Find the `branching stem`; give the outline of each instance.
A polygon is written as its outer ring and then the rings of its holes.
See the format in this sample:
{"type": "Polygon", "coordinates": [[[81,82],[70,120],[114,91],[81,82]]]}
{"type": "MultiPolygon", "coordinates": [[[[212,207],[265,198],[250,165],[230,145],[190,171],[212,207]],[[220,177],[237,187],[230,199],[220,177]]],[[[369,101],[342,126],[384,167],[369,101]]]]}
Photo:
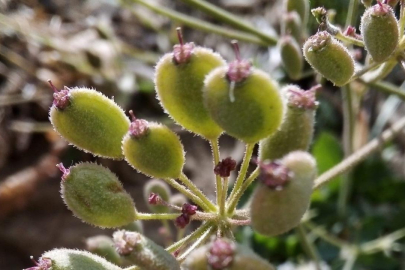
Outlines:
{"type": "Polygon", "coordinates": [[[205,205],[207,205],[210,210],[215,212],[217,209],[217,208],[193,182],[183,173],[180,174],[179,179],[186,187],[190,189],[193,194],[194,194],[203,201],[205,205]]]}
{"type": "MultiPolygon", "coordinates": [[[[224,212],[222,200],[223,187],[222,183],[221,178],[220,176],[216,174],[215,176],[216,180],[216,196],[217,204],[219,208],[220,213],[222,213],[224,212]]],[[[217,139],[215,140],[211,140],[210,143],[213,155],[214,168],[220,161],[220,155],[218,143],[217,139]]]]}

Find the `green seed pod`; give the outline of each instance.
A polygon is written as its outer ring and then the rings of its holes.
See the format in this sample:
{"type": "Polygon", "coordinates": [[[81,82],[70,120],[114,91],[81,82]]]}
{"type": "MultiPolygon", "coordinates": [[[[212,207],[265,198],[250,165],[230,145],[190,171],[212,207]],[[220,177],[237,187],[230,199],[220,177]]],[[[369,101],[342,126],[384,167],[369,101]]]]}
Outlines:
{"type": "Polygon", "coordinates": [[[56,131],[64,138],[79,149],[90,152],[95,155],[109,158],[122,159],[121,142],[128,129],[130,122],[121,108],[111,100],[99,92],[91,89],[83,88],[76,88],[70,89],[66,87],[62,90],[58,92],[51,82],[50,83],[55,92],[53,105],[50,110],[50,120],[56,131]]]}
{"type": "Polygon", "coordinates": [[[361,26],[360,28],[366,49],[375,62],[382,62],[388,58],[395,50],[398,44],[399,38],[399,29],[398,22],[394,14],[393,10],[389,5],[378,2],[379,3],[367,9],[364,13],[361,19],[361,26]]]}
{"type": "Polygon", "coordinates": [[[309,14],[309,0],[285,0],[285,5],[287,13],[288,12],[296,11],[299,15],[301,19],[303,27],[304,26],[305,27],[307,23],[309,14]]]}
{"type": "Polygon", "coordinates": [[[124,138],[122,143],[122,147],[125,158],[130,165],[140,172],[155,178],[178,178],[181,174],[184,163],[184,152],[183,147],[177,135],[165,126],[154,123],[148,123],[147,121],[135,119],[131,111],[133,122],[131,123],[130,130],[124,138]]]}
{"type": "Polygon", "coordinates": [[[43,254],[36,266],[37,267],[29,268],[31,270],[74,270],[78,269],[97,270],[121,270],[123,269],[96,255],[89,253],[91,252],[84,251],[65,249],[54,249],[43,254]]]}
{"type": "Polygon", "coordinates": [[[309,38],[305,43],[303,47],[303,54],[310,65],[318,72],[337,86],[342,86],[346,84],[354,74],[354,61],[351,55],[347,49],[327,32],[326,31],[322,31],[309,38]]]}
{"type": "Polygon", "coordinates": [[[281,30],[282,36],[285,36],[290,35],[295,38],[295,40],[301,44],[303,33],[303,27],[301,19],[299,15],[296,11],[292,11],[294,12],[289,12],[283,15],[281,22],[281,30]]]}
{"type": "Polygon", "coordinates": [[[143,224],[141,220],[136,220],[122,227],[123,230],[136,232],[143,233],[144,231],[144,229],[143,224]]]}
{"type": "Polygon", "coordinates": [[[285,118],[279,130],[269,137],[260,142],[259,153],[260,160],[272,160],[279,159],[293,151],[300,150],[307,151],[312,140],[314,126],[315,110],[317,106],[317,102],[315,98],[316,86],[307,91],[301,90],[298,86],[292,85],[288,85],[281,90],[285,95],[288,101],[287,104],[287,110],[285,118]]]}
{"type": "Polygon", "coordinates": [[[276,131],[282,122],[284,107],[277,85],[265,72],[252,68],[250,63],[245,60],[240,60],[238,47],[235,44],[235,49],[237,56],[237,60],[233,62],[227,67],[221,67],[214,70],[207,76],[205,81],[204,96],[205,105],[212,117],[218,124],[222,128],[230,135],[247,143],[254,143],[270,135],[276,131]]]}
{"type": "Polygon", "coordinates": [[[312,193],[313,181],[316,175],[316,163],[313,157],[305,152],[296,151],[289,154],[281,160],[272,162],[268,161],[260,163],[261,169],[260,179],[261,183],[256,187],[251,204],[251,216],[252,226],[254,230],[261,234],[269,236],[274,236],[284,233],[297,226],[309,206],[311,193],[312,193]]]}
{"type": "Polygon", "coordinates": [[[182,194],[181,193],[177,193],[177,194],[172,195],[169,200],[169,203],[176,206],[181,207],[186,203],[188,202],[187,198],[182,194]]]}
{"type": "Polygon", "coordinates": [[[260,270],[276,270],[273,266],[261,258],[249,249],[229,240],[221,238],[218,238],[211,243],[194,250],[187,258],[181,266],[183,270],[205,270],[209,269],[216,270],[220,270],[224,269],[231,270],[247,270],[251,269],[260,270]]]}
{"type": "Polygon", "coordinates": [[[222,66],[226,64],[222,57],[218,54],[208,49],[200,47],[194,47],[194,43],[189,43],[183,44],[181,33],[179,31],[179,36],[180,44],[175,46],[173,53],[169,53],[162,57],[156,67],[155,78],[155,82],[157,93],[163,107],[166,111],[174,120],[185,128],[208,139],[215,139],[220,135],[222,131],[214,121],[212,120],[204,106],[203,101],[202,92],[204,79],[209,72],[215,68],[222,66]]]}
{"type": "Polygon", "coordinates": [[[134,203],[131,197],[126,193],[117,177],[108,169],[96,164],[90,163],[82,163],[71,167],[69,169],[65,169],[62,164],[58,165],[63,173],[61,185],[61,193],[64,201],[70,210],[79,218],[84,221],[97,226],[111,228],[123,226],[131,222],[135,219],[135,212],[134,203]]]}
{"type": "Polygon", "coordinates": [[[121,265],[122,261],[114,246],[114,243],[110,237],[103,235],[99,235],[97,236],[91,237],[86,239],[86,249],[92,253],[104,258],[108,261],[112,263],[117,265],[121,265]]]}
{"type": "Polygon", "coordinates": [[[154,180],[149,180],[147,184],[144,187],[144,198],[150,210],[155,213],[167,213],[169,210],[168,206],[156,204],[151,204],[149,200],[151,193],[159,195],[161,199],[162,199],[167,202],[171,196],[171,192],[169,187],[166,183],[162,181],[157,179],[152,179],[154,180]]]}
{"type": "Polygon", "coordinates": [[[303,67],[303,58],[300,46],[295,39],[290,36],[285,36],[279,39],[279,45],[281,56],[282,62],[286,72],[292,80],[298,80],[301,78],[303,67]]]}
{"type": "Polygon", "coordinates": [[[180,266],[172,254],[168,253],[166,250],[159,246],[149,239],[137,232],[116,231],[113,236],[116,248],[119,254],[129,261],[134,263],[144,270],[180,270],[180,266]]]}

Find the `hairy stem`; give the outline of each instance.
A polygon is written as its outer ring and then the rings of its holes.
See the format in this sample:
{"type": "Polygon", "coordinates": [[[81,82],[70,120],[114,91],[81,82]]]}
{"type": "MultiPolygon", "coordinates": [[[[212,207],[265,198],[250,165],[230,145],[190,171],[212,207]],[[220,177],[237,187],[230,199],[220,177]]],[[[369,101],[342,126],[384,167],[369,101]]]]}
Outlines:
{"type": "Polygon", "coordinates": [[[176,219],[179,215],[178,213],[138,213],[140,212],[136,213],[136,219],[139,220],[172,220],[176,219]]]}
{"type": "Polygon", "coordinates": [[[352,37],[344,35],[341,31],[339,31],[334,35],[336,39],[337,39],[343,42],[354,45],[361,47],[364,47],[364,42],[362,40],[352,37]]]}
{"type": "Polygon", "coordinates": [[[306,230],[302,224],[300,224],[296,229],[296,231],[300,240],[302,246],[304,250],[308,257],[312,259],[312,260],[315,264],[316,270],[321,270],[320,263],[320,258],[315,246],[308,238],[306,230]]]}
{"type": "Polygon", "coordinates": [[[304,225],[316,235],[325,241],[333,245],[342,249],[350,246],[350,244],[334,236],[329,234],[327,230],[326,230],[322,227],[318,226],[315,224],[311,222],[305,222],[304,225]]]}
{"type": "Polygon", "coordinates": [[[216,207],[203,193],[187,176],[183,173],[181,173],[180,177],[179,175],[179,180],[188,188],[190,189],[192,193],[193,193],[205,203],[203,204],[206,204],[210,210],[215,212],[217,208],[216,207]]]}
{"type": "Polygon", "coordinates": [[[181,0],[184,2],[195,7],[212,16],[232,26],[241,30],[252,34],[267,42],[268,44],[275,45],[277,42],[277,38],[274,37],[259,30],[248,22],[219,7],[209,3],[209,2],[201,0],[181,0]]]}
{"type": "Polygon", "coordinates": [[[182,246],[196,239],[202,235],[206,230],[212,226],[213,225],[209,222],[207,222],[203,224],[193,232],[189,234],[185,237],[168,247],[167,246],[166,251],[171,252],[173,252],[180,248],[182,246]]]}
{"type": "Polygon", "coordinates": [[[388,94],[392,94],[397,96],[401,99],[405,101],[405,91],[402,90],[396,86],[390,83],[386,82],[379,81],[375,82],[368,82],[368,83],[361,79],[357,80],[362,83],[369,86],[375,88],[375,89],[388,94]]]}
{"type": "MultiPolygon", "coordinates": [[[[221,178],[220,176],[216,174],[215,176],[216,180],[216,197],[218,208],[219,206],[220,213],[224,213],[222,199],[223,188],[224,188],[222,184],[221,178]]],[[[210,142],[213,155],[214,168],[220,161],[220,154],[219,150],[218,141],[216,140],[211,140],[210,142]]]]}
{"type": "Polygon", "coordinates": [[[143,0],[129,0],[142,5],[154,11],[159,14],[163,15],[173,20],[184,24],[188,26],[205,32],[218,34],[224,36],[228,38],[235,39],[252,43],[264,46],[275,45],[265,41],[255,36],[239,31],[232,30],[197,19],[191,16],[185,15],[179,12],[151,3],[151,1],[143,0]]]}
{"type": "Polygon", "coordinates": [[[372,154],[377,151],[387,142],[394,138],[394,136],[405,128],[405,117],[403,117],[399,120],[392,126],[382,133],[380,137],[374,139],[357,151],[332,168],[321,175],[316,179],[314,185],[314,189],[318,188],[325,184],[337,176],[342,174],[346,172],[352,168],[372,154]]]}
{"type": "Polygon", "coordinates": [[[212,234],[215,229],[215,227],[211,227],[208,229],[203,233],[201,235],[186,251],[177,258],[178,261],[181,262],[185,260],[186,258],[190,253],[201,245],[204,244],[205,241],[209,239],[210,235],[212,234]]]}

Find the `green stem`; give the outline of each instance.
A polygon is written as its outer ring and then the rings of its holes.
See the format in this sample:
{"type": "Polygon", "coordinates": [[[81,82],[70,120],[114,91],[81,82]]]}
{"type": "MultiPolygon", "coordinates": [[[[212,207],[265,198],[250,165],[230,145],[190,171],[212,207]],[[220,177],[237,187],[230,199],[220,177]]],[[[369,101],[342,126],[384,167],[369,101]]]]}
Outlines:
{"type": "Polygon", "coordinates": [[[220,210],[220,214],[222,217],[225,213],[226,207],[226,201],[227,193],[228,189],[229,177],[225,177],[224,180],[222,189],[221,202],[220,210]]]}
{"type": "Polygon", "coordinates": [[[186,187],[190,189],[192,193],[193,193],[204,202],[204,204],[208,206],[209,210],[214,211],[214,213],[217,209],[215,205],[209,200],[197,186],[183,173],[180,174],[179,179],[186,187]]]}
{"type": "Polygon", "coordinates": [[[342,269],[343,270],[352,270],[357,259],[358,254],[356,252],[352,252],[349,256],[349,257],[346,261],[342,269]]]}
{"type": "Polygon", "coordinates": [[[202,20],[197,19],[191,16],[185,15],[181,13],[158,5],[151,3],[151,1],[143,0],[129,0],[133,2],[138,3],[154,11],[159,14],[163,15],[173,20],[193,28],[210,33],[218,34],[232,39],[236,39],[240,41],[244,41],[264,46],[274,45],[270,43],[250,34],[247,34],[243,32],[229,29],[212,24],[202,20]]]}
{"type": "Polygon", "coordinates": [[[179,215],[178,213],[138,213],[140,212],[136,213],[136,219],[139,220],[172,220],[176,219],[179,215]]]}
{"type": "MultiPolygon", "coordinates": [[[[220,214],[224,212],[222,205],[223,205],[221,198],[222,199],[223,186],[221,181],[221,177],[220,176],[216,174],[215,176],[216,180],[216,196],[217,204],[220,210],[220,214]]],[[[214,168],[220,161],[220,155],[218,143],[217,139],[213,140],[211,140],[210,143],[213,155],[214,160],[214,168]]]]}
{"type": "Polygon", "coordinates": [[[228,205],[229,212],[232,211],[234,211],[237,205],[237,204],[244,193],[253,182],[258,176],[260,172],[260,168],[258,166],[244,182],[241,188],[237,193],[230,201],[228,204],[229,206],[228,205]]]}
{"type": "Polygon", "coordinates": [[[181,193],[187,197],[192,201],[202,208],[202,209],[206,211],[210,210],[209,206],[201,200],[198,196],[188,189],[174,180],[174,179],[167,178],[163,179],[163,180],[181,193]]]}
{"type": "Polygon", "coordinates": [[[296,229],[299,238],[303,248],[309,258],[311,258],[314,263],[317,270],[321,270],[320,263],[320,258],[317,250],[313,243],[308,238],[306,230],[302,224],[300,224],[296,229]]]}
{"type": "Polygon", "coordinates": [[[168,247],[167,246],[166,251],[170,252],[174,252],[175,251],[182,246],[188,243],[189,242],[194,240],[201,236],[206,230],[212,226],[213,225],[209,222],[207,222],[203,224],[193,232],[189,234],[185,237],[168,247]]]}
{"type": "Polygon", "coordinates": [[[341,31],[340,31],[335,34],[335,38],[336,38],[341,41],[347,43],[355,45],[360,47],[364,47],[364,42],[362,40],[356,39],[356,38],[344,35],[341,31]]]}
{"type": "Polygon", "coordinates": [[[333,179],[337,176],[342,174],[346,172],[358,164],[372,154],[377,151],[387,142],[393,139],[395,135],[404,130],[405,126],[405,117],[402,117],[392,126],[382,133],[379,137],[374,139],[357,151],[332,168],[321,175],[314,181],[314,189],[317,189],[328,182],[333,179]]]}
{"type": "Polygon", "coordinates": [[[394,232],[371,241],[364,244],[360,247],[362,253],[371,254],[382,251],[387,250],[387,248],[391,248],[393,243],[398,240],[405,237],[405,228],[404,228],[394,232]]]}
{"type": "Polygon", "coordinates": [[[355,73],[348,83],[349,83],[359,78],[369,71],[378,67],[384,63],[379,63],[375,62],[371,64],[362,68],[362,69],[356,72],[355,73]]]}
{"type": "Polygon", "coordinates": [[[197,248],[205,242],[210,236],[213,232],[215,228],[216,227],[211,227],[208,229],[203,233],[201,235],[186,251],[177,258],[178,261],[180,262],[184,261],[189,254],[195,249],[197,248]]]}
{"type": "Polygon", "coordinates": [[[375,88],[375,89],[388,94],[392,94],[397,96],[401,99],[405,101],[405,91],[402,90],[396,86],[390,83],[380,81],[374,82],[370,82],[368,83],[361,79],[358,79],[359,83],[360,81],[361,83],[369,86],[375,88]]]}
{"type": "Polygon", "coordinates": [[[228,206],[226,210],[228,213],[235,210],[233,209],[235,208],[231,208],[229,202],[232,202],[237,194],[240,190],[244,181],[249,165],[253,152],[255,144],[246,144],[246,150],[242,164],[239,174],[236,180],[233,188],[228,200],[228,206]]]}
{"type": "Polygon", "coordinates": [[[309,229],[316,235],[325,241],[333,245],[342,249],[350,246],[348,243],[334,236],[329,234],[328,231],[323,228],[318,226],[311,222],[305,222],[304,225],[309,229]]]}
{"type": "Polygon", "coordinates": [[[184,2],[195,7],[212,16],[234,27],[257,36],[268,43],[268,44],[273,45],[277,44],[277,38],[265,33],[258,30],[258,28],[252,25],[248,22],[219,7],[209,3],[210,2],[199,0],[181,0],[184,2]]]}

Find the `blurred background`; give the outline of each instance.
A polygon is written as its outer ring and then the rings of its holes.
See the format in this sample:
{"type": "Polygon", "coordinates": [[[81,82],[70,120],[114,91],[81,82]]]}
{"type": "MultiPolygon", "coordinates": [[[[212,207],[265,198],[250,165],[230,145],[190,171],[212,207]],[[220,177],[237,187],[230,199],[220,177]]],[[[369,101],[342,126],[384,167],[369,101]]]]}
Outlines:
{"type": "MultiPolygon", "coordinates": [[[[85,238],[100,234],[111,235],[112,231],[99,229],[83,223],[72,215],[62,202],[59,191],[60,173],[54,165],[62,161],[66,166],[82,161],[95,161],[108,167],[117,174],[141,211],[147,211],[142,190],[148,178],[135,172],[124,162],[96,158],[67,145],[53,130],[48,120],[48,111],[52,101],[52,92],[46,81],[50,78],[58,88],[81,86],[94,88],[112,98],[126,110],[131,109],[141,118],[164,123],[178,132],[187,152],[186,174],[212,198],[214,194],[211,153],[207,142],[183,130],[167,117],[157,101],[152,80],[156,61],[177,42],[175,27],[182,26],[186,41],[209,47],[221,53],[227,61],[234,58],[229,38],[195,29],[173,21],[141,5],[134,5],[129,1],[106,0],[0,0],[0,270],[14,270],[31,267],[30,254],[37,258],[45,251],[58,247],[77,248],[84,249],[85,238]]],[[[315,243],[325,269],[341,269],[350,258],[350,252],[325,240],[328,234],[354,246],[394,232],[396,241],[380,242],[376,252],[359,256],[353,269],[405,269],[405,243],[402,239],[405,234],[405,136],[403,132],[396,140],[358,166],[347,175],[339,177],[313,194],[310,216],[312,229],[308,229],[308,237],[315,243]],[[341,201],[341,183],[350,182],[346,203],[341,201]]],[[[311,150],[318,162],[320,174],[344,159],[342,96],[340,90],[323,81],[324,87],[319,93],[320,105],[317,114],[316,134],[311,150]]],[[[354,136],[354,150],[358,149],[404,114],[404,107],[399,97],[386,95],[355,83],[351,86],[359,97],[354,136]]],[[[283,269],[317,269],[309,261],[296,231],[277,237],[268,238],[255,233],[247,226],[236,232],[237,239],[283,269]]],[[[282,6],[281,0],[216,0],[211,2],[254,24],[259,29],[272,35],[278,33],[282,6]]],[[[276,46],[263,46],[241,41],[240,45],[242,56],[251,59],[255,65],[268,72],[282,84],[291,83],[280,64],[279,52],[276,46]]],[[[165,7],[225,27],[229,26],[178,0],[150,0],[165,7]]],[[[313,0],[310,7],[324,6],[336,11],[335,23],[345,25],[348,1],[313,0]]],[[[240,163],[245,146],[226,136],[220,138],[221,157],[231,156],[240,163]]],[[[162,245],[159,222],[149,222],[145,234],[162,245]]],[[[306,90],[319,80],[306,65],[307,77],[295,82],[306,90]]],[[[404,71],[397,67],[386,80],[400,87],[405,78],[404,71]]],[[[311,15],[308,32],[316,33],[317,25],[311,15]]],[[[358,19],[364,10],[360,7],[358,19]]]]}

